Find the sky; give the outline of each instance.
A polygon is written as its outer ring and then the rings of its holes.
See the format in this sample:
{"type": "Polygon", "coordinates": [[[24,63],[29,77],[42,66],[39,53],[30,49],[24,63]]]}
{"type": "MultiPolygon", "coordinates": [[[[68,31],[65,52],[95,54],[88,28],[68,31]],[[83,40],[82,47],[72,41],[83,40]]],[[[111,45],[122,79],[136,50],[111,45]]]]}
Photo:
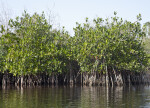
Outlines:
{"type": "Polygon", "coordinates": [[[117,16],[121,17],[125,20],[128,20],[133,22],[136,21],[136,16],[140,13],[142,16],[142,22],[140,23],[146,23],[144,22],[150,21],[150,13],[149,15],[150,7],[150,0],[0,0],[0,13],[2,9],[3,10],[9,11],[9,15],[11,18],[15,18],[17,16],[21,16],[24,10],[25,10],[29,13],[34,14],[32,13],[36,12],[40,14],[44,11],[46,15],[50,15],[51,23],[55,26],[53,27],[59,28],[63,26],[65,26],[66,30],[72,35],[74,34],[73,29],[76,25],[76,22],[83,23],[85,22],[85,18],[87,17],[91,20],[92,20],[97,17],[106,18],[112,17],[115,10],[117,12],[117,16]]]}

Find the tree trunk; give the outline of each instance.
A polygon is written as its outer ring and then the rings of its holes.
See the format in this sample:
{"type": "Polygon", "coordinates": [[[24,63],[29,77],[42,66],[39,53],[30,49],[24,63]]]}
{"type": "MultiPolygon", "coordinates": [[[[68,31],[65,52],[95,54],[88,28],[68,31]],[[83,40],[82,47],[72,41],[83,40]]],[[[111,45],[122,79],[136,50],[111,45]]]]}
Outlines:
{"type": "Polygon", "coordinates": [[[107,65],[106,68],[106,78],[105,76],[106,83],[106,87],[110,86],[109,85],[109,79],[107,65]]]}
{"type": "Polygon", "coordinates": [[[24,79],[22,74],[21,76],[21,85],[22,87],[24,82],[23,79],[24,79]]]}
{"type": "Polygon", "coordinates": [[[71,86],[72,84],[73,86],[73,75],[71,63],[69,63],[70,73],[70,77],[69,75],[70,80],[69,82],[71,86]]]}

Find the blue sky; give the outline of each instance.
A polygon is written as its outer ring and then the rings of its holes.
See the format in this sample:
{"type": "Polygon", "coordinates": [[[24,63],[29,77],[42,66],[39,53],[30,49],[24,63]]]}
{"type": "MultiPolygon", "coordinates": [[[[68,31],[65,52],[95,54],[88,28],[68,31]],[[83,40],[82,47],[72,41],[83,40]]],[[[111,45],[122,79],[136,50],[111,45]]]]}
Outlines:
{"type": "Polygon", "coordinates": [[[119,17],[121,17],[126,20],[134,21],[136,20],[136,16],[140,13],[142,14],[142,23],[149,21],[150,21],[150,16],[149,12],[150,8],[150,0],[0,0],[0,3],[2,7],[0,9],[4,8],[11,11],[11,13],[10,17],[21,16],[22,12],[25,10],[30,13],[32,14],[35,12],[40,13],[44,10],[45,14],[51,13],[52,18],[54,26],[57,27],[65,26],[66,30],[67,30],[71,33],[69,34],[73,34],[73,27],[75,27],[76,23],[75,25],[76,22],[83,23],[86,17],[88,17],[92,20],[94,18],[98,17],[107,18],[113,16],[114,11],[117,11],[119,17]]]}

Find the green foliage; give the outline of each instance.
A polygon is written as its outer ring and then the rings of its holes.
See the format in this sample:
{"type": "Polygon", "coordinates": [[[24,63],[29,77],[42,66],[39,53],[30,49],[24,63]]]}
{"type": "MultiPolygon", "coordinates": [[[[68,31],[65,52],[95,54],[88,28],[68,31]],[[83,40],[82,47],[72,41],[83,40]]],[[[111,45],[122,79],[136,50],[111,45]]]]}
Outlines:
{"type": "Polygon", "coordinates": [[[148,56],[149,65],[150,67],[150,22],[146,22],[143,27],[143,31],[145,32],[146,36],[147,37],[143,38],[143,46],[148,56]]]}
{"type": "Polygon", "coordinates": [[[65,66],[64,59],[68,58],[64,56],[67,51],[66,45],[66,41],[69,39],[68,34],[63,30],[64,31],[51,30],[52,26],[48,24],[45,18],[45,17],[43,12],[41,16],[36,13],[34,15],[30,16],[28,13],[24,12],[23,16],[19,18],[18,16],[15,20],[10,19],[9,24],[9,30],[7,30],[7,33],[2,36],[3,43],[7,46],[8,46],[8,52],[6,57],[5,70],[9,70],[9,72],[15,74],[13,75],[18,75],[35,74],[41,72],[46,72],[51,75],[51,72],[62,72],[65,66]]]}
{"type": "Polygon", "coordinates": [[[30,15],[25,11],[21,17],[16,17],[16,19],[10,19],[7,30],[2,24],[1,27],[0,32],[2,36],[0,38],[0,61],[1,59],[0,67],[1,71],[8,71],[16,75],[20,75],[35,74],[44,72],[48,74],[54,73],[57,74],[69,72],[72,67],[73,62],[78,62],[81,72],[104,72],[108,69],[114,68],[127,70],[134,71],[140,71],[147,66],[147,57],[142,46],[142,38],[146,35],[141,28],[141,24],[139,22],[141,19],[141,15],[137,16],[137,21],[133,23],[128,21],[123,21],[122,18],[117,17],[115,11],[114,14],[115,16],[110,19],[105,19],[100,18],[94,19],[92,25],[86,17],[86,22],[82,24],[77,23],[76,29],[74,27],[75,36],[71,37],[64,29],[60,30],[52,29],[52,25],[48,24],[46,19],[44,13],[40,15],[36,13],[30,15]]]}
{"type": "Polygon", "coordinates": [[[74,46],[77,46],[74,48],[75,52],[75,57],[79,64],[80,64],[81,72],[94,72],[92,71],[104,72],[108,66],[109,69],[113,68],[129,70],[134,71],[141,71],[146,65],[147,67],[147,57],[141,44],[142,44],[142,39],[145,35],[146,34],[142,31],[140,23],[138,21],[141,20],[140,14],[138,17],[138,20],[137,22],[132,23],[128,21],[124,21],[116,16],[115,12],[115,16],[110,19],[110,22],[108,18],[104,20],[101,18],[94,19],[92,24],[88,23],[90,22],[86,18],[86,22],[82,25],[77,23],[77,27],[75,28],[74,29],[75,33],[74,40],[74,46]]]}

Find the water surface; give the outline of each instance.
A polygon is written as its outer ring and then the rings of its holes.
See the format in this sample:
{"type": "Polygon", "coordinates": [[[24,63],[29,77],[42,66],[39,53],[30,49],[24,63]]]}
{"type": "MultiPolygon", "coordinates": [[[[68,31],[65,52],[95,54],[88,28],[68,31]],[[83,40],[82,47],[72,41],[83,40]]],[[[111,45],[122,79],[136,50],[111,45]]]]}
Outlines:
{"type": "Polygon", "coordinates": [[[40,87],[30,87],[22,88],[12,87],[8,87],[0,88],[0,108],[150,108],[150,88],[149,86],[145,86],[117,87],[110,88],[102,87],[84,87],[76,86],[72,87],[68,86],[44,86],[40,87]]]}

